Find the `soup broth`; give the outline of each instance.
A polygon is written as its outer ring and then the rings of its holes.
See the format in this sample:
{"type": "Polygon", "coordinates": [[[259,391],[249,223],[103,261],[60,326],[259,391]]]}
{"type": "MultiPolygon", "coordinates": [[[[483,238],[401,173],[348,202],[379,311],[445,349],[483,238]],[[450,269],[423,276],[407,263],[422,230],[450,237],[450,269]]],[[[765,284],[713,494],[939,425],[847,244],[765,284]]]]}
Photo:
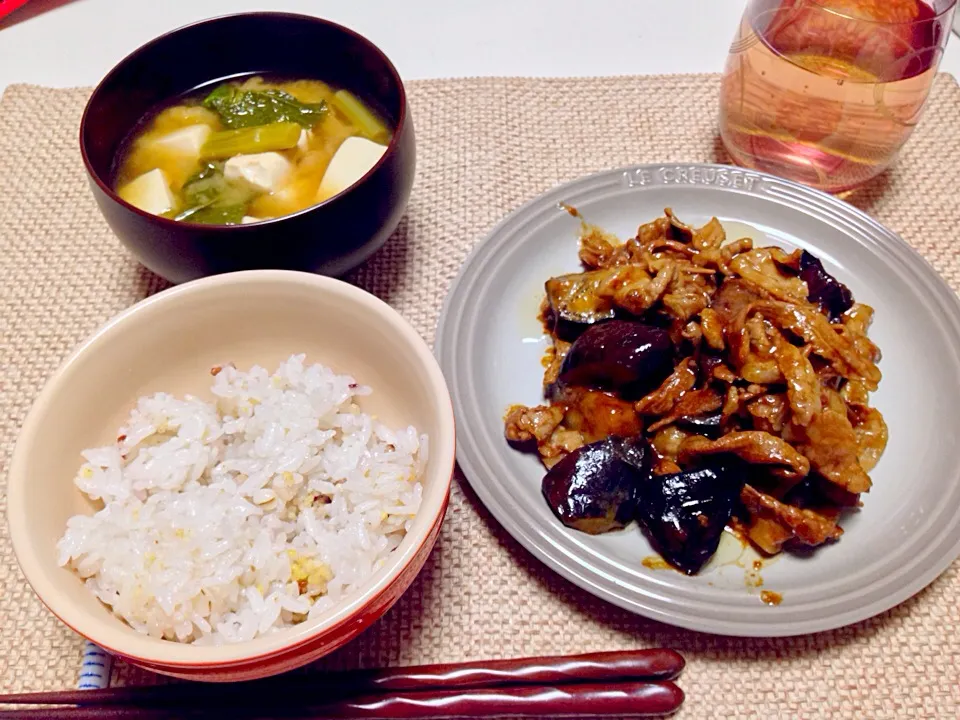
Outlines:
{"type": "Polygon", "coordinates": [[[143,118],[119,153],[114,175],[114,188],[124,200],[145,211],[177,220],[213,224],[246,224],[297,212],[334,196],[359,180],[378,163],[391,139],[391,131],[379,116],[347,90],[335,90],[322,81],[307,79],[284,80],[257,76],[226,82],[184,96],[143,118]]]}

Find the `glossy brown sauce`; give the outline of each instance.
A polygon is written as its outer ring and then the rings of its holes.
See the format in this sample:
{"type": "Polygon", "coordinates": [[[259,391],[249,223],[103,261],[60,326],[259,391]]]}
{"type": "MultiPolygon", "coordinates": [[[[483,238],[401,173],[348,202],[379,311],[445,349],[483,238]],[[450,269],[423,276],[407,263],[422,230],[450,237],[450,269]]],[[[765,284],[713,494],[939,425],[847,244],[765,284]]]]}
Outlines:
{"type": "Polygon", "coordinates": [[[760,598],[762,602],[768,605],[775,606],[779,605],[782,602],[783,598],[782,594],[769,590],[765,590],[760,593],[760,598]]]}
{"type": "Polygon", "coordinates": [[[652,555],[643,558],[642,563],[643,566],[649,569],[658,570],[673,570],[675,569],[660,556],[652,555]]]}

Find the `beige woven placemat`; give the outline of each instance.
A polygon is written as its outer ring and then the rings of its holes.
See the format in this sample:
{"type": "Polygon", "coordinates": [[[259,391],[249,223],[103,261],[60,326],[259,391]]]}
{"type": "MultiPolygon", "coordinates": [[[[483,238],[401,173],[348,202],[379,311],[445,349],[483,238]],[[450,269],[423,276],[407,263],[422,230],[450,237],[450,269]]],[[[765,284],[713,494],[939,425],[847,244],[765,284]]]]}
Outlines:
{"type": "MultiPolygon", "coordinates": [[[[683,718],[960,718],[960,575],[957,564],[918,597],[879,617],[845,629],[794,639],[741,641],[682,631],[635,617],[586,594],[542,567],[495,524],[460,478],[438,546],[414,586],[380,623],[318,667],[373,666],[663,645],[679,648],[690,661],[681,683],[689,696],[683,718]]],[[[556,184],[604,168],[642,162],[723,160],[715,135],[718,77],[710,75],[566,80],[480,79],[411,82],[409,87],[418,140],[418,179],[405,221],[386,247],[351,279],[388,300],[431,341],[441,302],[466,253],[507,211],[556,184]]],[[[77,126],[87,91],[14,86],[0,100],[0,321],[4,330],[0,360],[0,484],[4,481],[18,427],[45,378],[75,343],[114,313],[164,286],[127,256],[100,217],[88,189],[77,148],[77,126]]],[[[893,173],[861,193],[856,202],[900,233],[960,289],[960,264],[954,248],[960,181],[960,89],[951,78],[937,80],[926,117],[893,173]]],[[[73,687],[80,663],[81,641],[44,610],[18,572],[4,522],[0,526],[0,688],[7,690],[73,687]]],[[[156,682],[149,674],[120,664],[114,682],[156,682]]]]}

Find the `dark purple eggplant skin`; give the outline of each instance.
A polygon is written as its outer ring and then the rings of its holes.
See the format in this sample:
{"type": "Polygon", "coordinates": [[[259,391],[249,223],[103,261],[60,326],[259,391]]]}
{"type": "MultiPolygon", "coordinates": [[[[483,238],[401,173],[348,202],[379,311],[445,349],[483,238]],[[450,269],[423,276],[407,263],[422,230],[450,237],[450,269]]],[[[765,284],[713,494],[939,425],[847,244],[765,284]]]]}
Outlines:
{"type": "Polygon", "coordinates": [[[614,318],[615,308],[611,298],[599,295],[597,291],[598,285],[602,278],[610,275],[609,271],[588,271],[588,272],[569,274],[550,278],[545,284],[545,291],[551,312],[555,318],[577,324],[589,325],[614,318]]]}
{"type": "Polygon", "coordinates": [[[701,386],[710,384],[713,380],[713,370],[724,363],[723,356],[705,352],[701,352],[698,357],[697,361],[698,377],[697,383],[701,386]]]}
{"type": "Polygon", "coordinates": [[[608,275],[609,271],[597,270],[553,277],[545,282],[545,292],[549,308],[549,315],[553,330],[557,337],[567,342],[573,342],[586,330],[593,325],[608,321],[620,314],[609,297],[600,297],[597,291],[597,284],[601,276],[608,275]]]}
{"type": "Polygon", "coordinates": [[[542,492],[550,508],[564,525],[591,534],[599,534],[624,527],[633,520],[640,488],[649,481],[652,473],[652,451],[646,440],[641,437],[628,439],[613,436],[581,447],[569,454],[547,472],[542,481],[542,492]]]}
{"type": "Polygon", "coordinates": [[[684,416],[677,419],[676,426],[682,429],[713,438],[719,437],[723,431],[723,416],[722,409],[713,413],[707,415],[695,416],[684,416]]]}
{"type": "Polygon", "coordinates": [[[625,320],[612,320],[592,326],[582,333],[572,345],[564,360],[559,377],[559,383],[617,391],[626,398],[639,397],[658,386],[673,371],[675,348],[666,330],[642,323],[625,320]]]}
{"type": "Polygon", "coordinates": [[[846,508],[852,508],[857,507],[860,495],[848,491],[831,482],[815,471],[811,471],[803,480],[789,490],[783,500],[789,504],[802,508],[814,508],[834,505],[846,508]]]}
{"type": "Polygon", "coordinates": [[[594,323],[578,322],[554,316],[553,323],[553,331],[556,336],[563,341],[572,343],[589,328],[596,324],[607,322],[608,320],[598,320],[594,323]]]}
{"type": "Polygon", "coordinates": [[[806,251],[802,251],[799,264],[800,268],[799,277],[806,282],[808,289],[808,299],[819,305],[821,311],[828,315],[831,321],[835,321],[854,304],[854,298],[852,292],[842,283],[837,280],[825,270],[821,262],[817,257],[806,251]]]}
{"type": "Polygon", "coordinates": [[[637,517],[657,552],[670,564],[689,575],[696,574],[716,551],[723,531],[731,516],[745,479],[740,467],[732,461],[728,464],[719,464],[668,475],[652,476],[641,489],[638,498],[637,517]]]}

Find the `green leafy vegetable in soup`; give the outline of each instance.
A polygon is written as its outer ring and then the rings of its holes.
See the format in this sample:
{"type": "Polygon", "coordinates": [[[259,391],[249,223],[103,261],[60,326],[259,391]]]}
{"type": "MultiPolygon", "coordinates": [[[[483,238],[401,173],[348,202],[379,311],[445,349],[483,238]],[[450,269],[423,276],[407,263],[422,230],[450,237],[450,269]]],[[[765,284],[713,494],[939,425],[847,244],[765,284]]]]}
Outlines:
{"type": "Polygon", "coordinates": [[[246,206],[255,194],[250,188],[238,183],[231,183],[224,177],[224,162],[208,162],[183,185],[182,194],[188,209],[176,215],[174,219],[207,224],[240,224],[245,214],[246,206]]]}
{"type": "Polygon", "coordinates": [[[211,204],[220,197],[225,189],[225,181],[223,177],[223,162],[208,162],[184,184],[182,191],[185,201],[192,206],[203,206],[211,204]]]}
{"type": "Polygon", "coordinates": [[[281,122],[271,124],[213,133],[208,137],[201,150],[202,158],[227,158],[239,155],[290,149],[296,147],[301,135],[302,130],[295,122],[281,122]]]}
{"type": "Polygon", "coordinates": [[[205,224],[241,224],[245,215],[245,205],[211,205],[191,208],[178,215],[173,219],[205,224]]]}
{"type": "Polygon", "coordinates": [[[308,104],[299,102],[294,96],[281,90],[267,90],[261,91],[243,90],[229,83],[218,87],[203,100],[204,107],[214,110],[220,115],[225,126],[232,129],[244,128],[282,122],[294,122],[306,128],[313,127],[326,111],[326,102],[308,104]]]}
{"type": "Polygon", "coordinates": [[[345,90],[340,90],[333,95],[332,102],[335,107],[360,128],[363,135],[375,142],[385,142],[389,141],[390,130],[351,93],[345,90]]]}
{"type": "Polygon", "coordinates": [[[352,186],[379,162],[391,140],[391,130],[373,110],[350,91],[332,88],[319,80],[275,80],[253,77],[240,81],[229,81],[208,92],[189,94],[161,110],[153,112],[140,123],[118,159],[115,181],[116,192],[126,201],[142,210],[180,221],[214,224],[244,224],[294,213],[326,199],[352,186]]]}

